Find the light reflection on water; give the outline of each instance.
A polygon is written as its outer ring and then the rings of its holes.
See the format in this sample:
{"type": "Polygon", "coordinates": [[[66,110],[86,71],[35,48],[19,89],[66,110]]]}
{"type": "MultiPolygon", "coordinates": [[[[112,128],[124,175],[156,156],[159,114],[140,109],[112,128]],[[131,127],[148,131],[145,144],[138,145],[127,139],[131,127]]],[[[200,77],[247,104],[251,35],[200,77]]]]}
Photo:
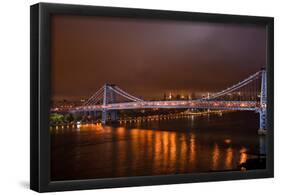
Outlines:
{"type": "MultiPolygon", "coordinates": [[[[248,159],[247,151],[257,152],[259,147],[259,139],[256,133],[256,116],[248,113],[246,121],[240,120],[234,121],[230,118],[225,117],[223,124],[217,123],[219,119],[210,117],[207,122],[204,117],[198,119],[193,117],[191,124],[186,120],[174,120],[166,123],[147,124],[137,128],[128,126],[122,127],[117,127],[97,125],[91,124],[87,125],[83,125],[78,129],[73,128],[55,129],[51,132],[52,137],[51,175],[53,180],[78,179],[136,176],[186,173],[231,170],[237,170],[239,164],[244,162],[248,159]],[[199,126],[208,122],[207,126],[199,126]],[[253,125],[248,121],[252,119],[253,125]],[[148,128],[151,124],[154,128],[148,128]],[[162,130],[164,125],[166,129],[162,130]]],[[[237,115],[237,118],[242,119],[246,117],[237,115]]]]}

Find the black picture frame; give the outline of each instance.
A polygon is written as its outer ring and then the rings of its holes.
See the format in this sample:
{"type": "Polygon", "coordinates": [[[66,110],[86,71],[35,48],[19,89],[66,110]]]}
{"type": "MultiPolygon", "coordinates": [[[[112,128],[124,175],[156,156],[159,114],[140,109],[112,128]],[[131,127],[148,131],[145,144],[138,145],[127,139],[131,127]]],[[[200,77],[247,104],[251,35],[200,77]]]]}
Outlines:
{"type": "Polygon", "coordinates": [[[31,66],[31,77],[30,86],[31,90],[30,99],[31,110],[30,123],[30,189],[40,192],[44,192],[70,190],[79,190],[103,188],[156,185],[184,183],[245,179],[266,178],[274,177],[274,169],[273,148],[274,144],[273,133],[273,127],[274,101],[273,97],[274,65],[274,19],[270,17],[245,16],[218,14],[198,13],[170,11],[108,7],[77,5],[43,3],[39,3],[31,6],[30,11],[31,14],[30,19],[31,28],[30,39],[31,52],[30,56],[31,66]],[[128,17],[135,18],[181,20],[246,24],[258,24],[267,26],[267,71],[268,85],[267,89],[268,99],[268,104],[267,108],[268,116],[268,131],[267,138],[268,142],[267,153],[267,168],[264,170],[255,170],[242,173],[238,171],[228,172],[215,172],[154,176],[150,176],[119,178],[59,181],[55,182],[50,181],[50,148],[49,119],[51,82],[50,67],[50,22],[52,14],[84,15],[87,16],[95,16],[128,17]]]}

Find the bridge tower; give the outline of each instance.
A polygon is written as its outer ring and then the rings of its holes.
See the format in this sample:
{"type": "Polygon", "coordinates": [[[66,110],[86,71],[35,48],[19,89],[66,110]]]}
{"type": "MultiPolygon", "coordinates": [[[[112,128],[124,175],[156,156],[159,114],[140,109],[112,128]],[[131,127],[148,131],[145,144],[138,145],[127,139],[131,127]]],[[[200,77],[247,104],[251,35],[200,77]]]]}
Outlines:
{"type": "Polygon", "coordinates": [[[258,134],[263,135],[267,134],[266,133],[267,127],[267,113],[266,109],[267,103],[267,90],[266,83],[267,85],[266,70],[264,69],[262,69],[261,76],[261,86],[260,103],[260,107],[259,111],[260,121],[259,127],[258,134]]]}
{"type": "MultiPolygon", "coordinates": [[[[111,90],[109,88],[110,85],[109,84],[105,84],[103,87],[103,106],[105,106],[109,103],[115,102],[116,98],[114,92],[111,90]]],[[[117,111],[113,110],[110,110],[110,111],[105,108],[102,111],[102,124],[106,124],[108,120],[108,116],[110,116],[110,120],[113,122],[117,121],[117,111]]]]}
{"type": "MultiPolygon", "coordinates": [[[[107,104],[107,96],[108,84],[105,84],[103,87],[103,106],[106,106],[107,104]]],[[[105,107],[102,111],[102,124],[105,124],[107,121],[107,110],[105,107]]]]}

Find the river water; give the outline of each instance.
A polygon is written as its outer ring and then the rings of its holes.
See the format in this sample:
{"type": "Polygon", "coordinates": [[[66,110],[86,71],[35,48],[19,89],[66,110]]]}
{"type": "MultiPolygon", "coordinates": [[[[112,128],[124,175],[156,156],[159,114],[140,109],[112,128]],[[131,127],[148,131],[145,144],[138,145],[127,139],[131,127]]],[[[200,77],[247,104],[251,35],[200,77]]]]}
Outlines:
{"type": "Polygon", "coordinates": [[[201,116],[192,116],[185,118],[169,120],[154,121],[128,124],[120,126],[106,126],[91,124],[83,125],[79,128],[60,128],[51,130],[51,181],[65,180],[86,179],[117,177],[140,176],[171,174],[218,171],[238,170],[238,165],[246,161],[251,156],[248,154],[258,154],[260,151],[260,138],[257,133],[259,121],[258,114],[251,112],[231,112],[220,115],[216,114],[212,114],[201,116]]]}

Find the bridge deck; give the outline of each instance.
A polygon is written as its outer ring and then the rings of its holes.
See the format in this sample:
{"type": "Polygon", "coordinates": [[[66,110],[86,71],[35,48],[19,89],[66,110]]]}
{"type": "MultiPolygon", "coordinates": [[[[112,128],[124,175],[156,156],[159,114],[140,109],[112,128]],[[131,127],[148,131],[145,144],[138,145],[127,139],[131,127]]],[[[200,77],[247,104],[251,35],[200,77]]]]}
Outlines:
{"type": "Polygon", "coordinates": [[[208,109],[231,110],[258,110],[259,108],[259,102],[255,101],[198,101],[194,100],[188,101],[184,100],[186,101],[142,101],[136,102],[118,103],[114,103],[106,105],[81,106],[77,107],[71,111],[100,111],[104,109],[109,110],[117,110],[138,109],[166,109],[171,108],[169,109],[175,108],[198,109],[208,109]]]}

